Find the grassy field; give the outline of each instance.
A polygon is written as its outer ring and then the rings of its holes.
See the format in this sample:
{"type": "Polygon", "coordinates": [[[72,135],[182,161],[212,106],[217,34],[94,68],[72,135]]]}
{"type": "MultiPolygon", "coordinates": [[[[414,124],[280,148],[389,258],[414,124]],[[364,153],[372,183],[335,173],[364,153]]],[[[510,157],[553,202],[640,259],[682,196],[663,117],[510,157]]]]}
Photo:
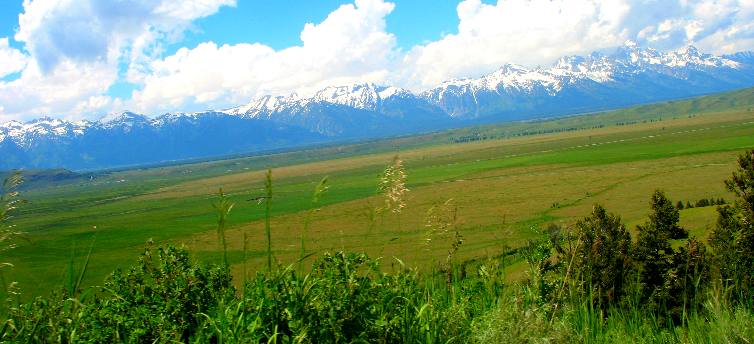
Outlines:
{"type": "MultiPolygon", "coordinates": [[[[249,272],[265,264],[264,206],[249,200],[262,195],[265,168],[274,169],[272,235],[274,255],[282,264],[294,263],[300,254],[299,242],[313,190],[319,180],[328,175],[330,187],[311,219],[307,251],[314,252],[340,248],[388,257],[396,255],[411,266],[426,267],[447,253],[448,239],[425,244],[427,209],[450,199],[459,207],[457,224],[464,238],[458,256],[468,258],[498,254],[506,247],[515,248],[539,234],[538,229],[550,222],[567,226],[590,211],[593,204],[600,203],[632,225],[644,222],[652,190],[662,187],[673,200],[692,201],[709,197],[732,199],[721,183],[734,168],[736,155],[754,145],[754,91],[746,90],[727,94],[595,114],[542,121],[476,127],[380,141],[269,155],[150,168],[91,173],[91,177],[57,185],[45,185],[23,193],[30,202],[15,220],[18,228],[28,233],[29,242],[1,254],[15,266],[5,277],[19,281],[25,296],[43,294],[61,284],[69,261],[81,262],[92,243],[93,248],[85,285],[99,284],[114,268],[129,265],[147,240],[183,244],[204,261],[221,260],[215,229],[216,217],[212,205],[221,186],[236,204],[230,216],[227,230],[229,258],[237,275],[245,264],[249,272]],[[377,192],[377,178],[396,154],[405,162],[408,179],[407,208],[399,215],[374,213],[383,200],[377,192]],[[244,232],[248,238],[244,254],[244,232]]],[[[696,237],[704,237],[715,218],[714,206],[681,211],[681,220],[696,237]]]]}

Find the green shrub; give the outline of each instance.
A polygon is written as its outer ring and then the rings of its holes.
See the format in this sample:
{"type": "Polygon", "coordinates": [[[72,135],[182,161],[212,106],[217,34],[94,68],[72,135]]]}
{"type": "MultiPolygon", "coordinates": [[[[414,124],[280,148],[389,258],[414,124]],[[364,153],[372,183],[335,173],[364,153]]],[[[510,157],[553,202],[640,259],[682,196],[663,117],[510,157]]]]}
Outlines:
{"type": "Polygon", "coordinates": [[[186,250],[170,246],[156,249],[157,257],[153,257],[154,250],[149,244],[141,256],[138,265],[125,272],[116,270],[106,281],[99,294],[92,302],[87,304],[82,316],[80,339],[84,341],[97,342],[117,342],[122,341],[144,343],[175,341],[188,341],[204,319],[199,313],[212,311],[219,301],[232,298],[234,290],[231,284],[231,276],[227,267],[203,267],[191,262],[186,250]]]}

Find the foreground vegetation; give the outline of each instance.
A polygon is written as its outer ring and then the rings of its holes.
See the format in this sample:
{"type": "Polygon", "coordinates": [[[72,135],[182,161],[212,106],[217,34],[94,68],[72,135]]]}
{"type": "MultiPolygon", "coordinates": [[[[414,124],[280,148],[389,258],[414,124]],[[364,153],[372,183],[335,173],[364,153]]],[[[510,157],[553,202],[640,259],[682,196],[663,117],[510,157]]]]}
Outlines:
{"type": "MultiPolygon", "coordinates": [[[[400,259],[327,251],[308,269],[302,264],[307,255],[302,231],[300,258],[294,265],[273,265],[269,224],[273,185],[270,171],[266,172],[265,193],[258,199],[265,204],[268,267],[250,277],[245,271],[241,288],[234,288],[227,258],[225,224],[234,207],[221,190],[216,206],[218,244],[224,257],[222,265],[204,265],[191,260],[186,249],[148,244],[134,267],[113,272],[100,287],[82,288],[80,283],[88,267],[86,262],[78,272],[71,263],[68,282],[54,295],[23,302],[13,296],[19,291],[13,282],[6,290],[8,315],[0,330],[2,340],[12,342],[215,342],[220,343],[275,342],[483,342],[633,342],[746,343],[754,340],[754,174],[754,149],[738,157],[737,168],[724,184],[736,198],[732,205],[717,206],[718,220],[706,242],[695,239],[680,224],[679,208],[659,189],[651,195],[650,216],[632,232],[620,218],[595,204],[590,214],[566,229],[553,224],[538,230],[539,235],[521,247],[483,260],[461,260],[455,255],[464,242],[457,225],[457,208],[451,199],[430,209],[425,215],[426,246],[436,238],[450,239],[445,256],[428,273],[409,268],[400,259]],[[506,265],[518,258],[526,261],[526,277],[514,283],[506,281],[506,265]]],[[[397,156],[381,175],[379,187],[383,198],[376,211],[400,216],[405,208],[406,176],[402,161],[397,156]]],[[[6,185],[2,216],[4,243],[12,244],[21,234],[8,224],[20,201],[13,189],[20,180],[14,177],[6,185]]],[[[317,185],[310,204],[316,207],[319,197],[328,190],[326,178],[317,185]]]]}

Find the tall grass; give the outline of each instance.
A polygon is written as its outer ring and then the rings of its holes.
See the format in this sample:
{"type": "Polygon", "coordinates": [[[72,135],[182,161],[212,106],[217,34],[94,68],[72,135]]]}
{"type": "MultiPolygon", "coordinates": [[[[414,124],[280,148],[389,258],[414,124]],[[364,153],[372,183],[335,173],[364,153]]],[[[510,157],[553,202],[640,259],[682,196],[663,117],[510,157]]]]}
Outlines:
{"type": "Polygon", "coordinates": [[[311,220],[312,216],[319,210],[317,206],[325,192],[329,189],[328,180],[327,176],[321,179],[319,183],[315,186],[310,203],[310,208],[305,217],[300,239],[300,250],[301,250],[299,259],[303,264],[303,261],[307,255],[306,248],[307,233],[308,233],[311,220]]]}
{"type": "Polygon", "coordinates": [[[271,231],[271,211],[273,192],[272,172],[271,169],[268,169],[265,178],[265,195],[264,199],[265,207],[265,231],[267,246],[267,267],[268,271],[272,271],[272,254],[271,231]]]}
{"type": "Polygon", "coordinates": [[[226,223],[229,215],[234,206],[234,205],[225,195],[221,187],[218,192],[219,199],[213,206],[217,213],[217,230],[218,242],[220,243],[223,255],[223,263],[228,267],[227,246],[225,231],[226,223]]]}

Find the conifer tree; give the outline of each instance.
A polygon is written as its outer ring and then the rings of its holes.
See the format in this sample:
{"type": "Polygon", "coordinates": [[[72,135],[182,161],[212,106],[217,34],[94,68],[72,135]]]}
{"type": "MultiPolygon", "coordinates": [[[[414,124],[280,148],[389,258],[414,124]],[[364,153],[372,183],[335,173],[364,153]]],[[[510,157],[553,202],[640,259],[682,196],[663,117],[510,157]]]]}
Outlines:
{"type": "Polygon", "coordinates": [[[600,305],[604,309],[619,302],[625,294],[625,283],[629,278],[631,267],[631,236],[618,215],[608,213],[601,205],[595,205],[591,215],[581,220],[576,223],[576,232],[579,242],[575,251],[573,260],[572,275],[584,292],[589,295],[593,295],[592,303],[600,305]]]}
{"type": "Polygon", "coordinates": [[[718,208],[718,218],[717,225],[710,238],[710,245],[714,252],[714,258],[720,270],[720,276],[723,281],[733,283],[733,298],[750,299],[754,296],[754,150],[750,150],[738,157],[738,169],[734,171],[732,177],[724,182],[726,187],[738,197],[732,206],[726,205],[718,208]]]}
{"type": "Polygon", "coordinates": [[[652,211],[646,224],[637,226],[638,237],[634,253],[635,260],[639,267],[639,278],[641,285],[642,302],[647,302],[650,307],[664,306],[669,298],[669,291],[666,287],[666,282],[670,277],[668,273],[674,267],[673,260],[676,254],[671,245],[670,239],[680,239],[688,237],[687,231],[679,226],[679,213],[662,191],[656,190],[652,197],[651,206],[652,211]]]}

